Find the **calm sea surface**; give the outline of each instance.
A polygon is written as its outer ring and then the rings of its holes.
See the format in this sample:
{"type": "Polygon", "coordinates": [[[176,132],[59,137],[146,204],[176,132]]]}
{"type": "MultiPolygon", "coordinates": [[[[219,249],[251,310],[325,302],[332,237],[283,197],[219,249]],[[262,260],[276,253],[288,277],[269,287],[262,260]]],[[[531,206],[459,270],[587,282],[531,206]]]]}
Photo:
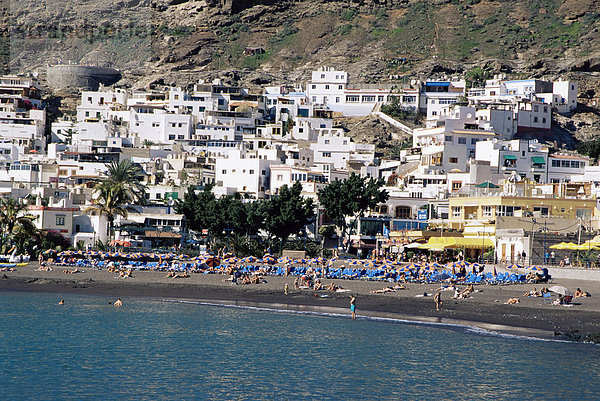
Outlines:
{"type": "Polygon", "coordinates": [[[600,399],[600,347],[586,345],[500,337],[473,332],[466,329],[418,325],[361,319],[354,321],[346,318],[167,302],[142,299],[125,299],[121,310],[108,304],[109,298],[97,296],[15,293],[0,293],[0,400],[195,400],[274,400],[297,399],[340,400],[396,399],[569,400],[600,399]],[[57,306],[60,298],[66,299],[66,306],[57,306]]]}

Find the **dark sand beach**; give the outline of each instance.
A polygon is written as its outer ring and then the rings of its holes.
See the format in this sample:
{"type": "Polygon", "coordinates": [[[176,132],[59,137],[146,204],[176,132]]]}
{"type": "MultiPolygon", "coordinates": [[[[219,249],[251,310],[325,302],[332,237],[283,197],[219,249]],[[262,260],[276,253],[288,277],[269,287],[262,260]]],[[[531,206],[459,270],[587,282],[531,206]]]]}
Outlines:
{"type": "MultiPolygon", "coordinates": [[[[534,285],[529,284],[496,286],[480,285],[475,287],[479,292],[474,293],[470,299],[452,300],[453,291],[442,291],[443,309],[436,311],[433,296],[418,297],[424,293],[435,294],[438,284],[405,284],[406,289],[384,294],[370,294],[374,290],[381,289],[392,284],[385,282],[354,280],[335,280],[336,284],[350,291],[344,292],[313,291],[308,289],[294,290],[294,277],[266,277],[267,283],[244,285],[236,285],[224,280],[229,276],[210,274],[193,274],[188,278],[165,278],[166,272],[148,271],[137,271],[132,278],[118,278],[117,274],[106,271],[87,268],[76,274],[63,274],[61,266],[55,266],[52,271],[36,271],[38,264],[33,263],[11,272],[0,272],[0,291],[29,291],[68,294],[97,294],[123,298],[126,306],[127,297],[149,297],[153,298],[191,300],[247,306],[261,306],[276,309],[289,309],[349,314],[349,294],[357,295],[357,314],[437,323],[464,324],[496,331],[547,338],[576,339],[580,336],[600,332],[600,281],[590,281],[558,279],[552,285],[564,285],[574,292],[578,287],[591,293],[593,297],[576,299],[572,307],[554,306],[546,299],[524,297],[524,293],[533,289],[534,285]],[[520,303],[513,305],[503,304],[510,298],[518,298],[520,303]],[[290,294],[284,295],[284,287],[287,282],[290,294]]],[[[323,283],[328,284],[333,280],[326,279],[323,283]]]]}

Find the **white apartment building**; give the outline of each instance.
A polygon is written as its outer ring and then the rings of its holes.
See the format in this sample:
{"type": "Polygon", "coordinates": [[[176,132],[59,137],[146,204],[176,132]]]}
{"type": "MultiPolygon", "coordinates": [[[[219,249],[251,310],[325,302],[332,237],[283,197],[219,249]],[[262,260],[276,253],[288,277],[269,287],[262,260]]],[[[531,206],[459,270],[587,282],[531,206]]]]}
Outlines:
{"type": "Polygon", "coordinates": [[[505,179],[509,178],[515,171],[523,179],[527,179],[539,183],[547,183],[547,175],[549,151],[548,147],[537,142],[537,140],[512,140],[508,141],[493,139],[489,141],[476,142],[476,160],[481,161],[489,162],[491,169],[497,173],[502,174],[505,179]]]}
{"type": "Polygon", "coordinates": [[[319,134],[316,143],[311,143],[310,148],[314,153],[314,159],[315,163],[332,163],[335,169],[347,169],[350,161],[358,161],[367,164],[372,162],[374,158],[375,145],[363,145],[354,143],[341,129],[332,129],[330,130],[319,130],[319,134]]]}
{"type": "Polygon", "coordinates": [[[150,141],[154,143],[167,144],[172,144],[178,141],[186,141],[191,139],[193,128],[193,120],[191,115],[170,113],[163,106],[141,105],[130,106],[130,120],[129,127],[130,135],[137,139],[136,146],[141,146],[144,141],[150,141]]]}
{"type": "Polygon", "coordinates": [[[312,72],[311,80],[307,85],[307,96],[311,103],[316,106],[328,107],[332,110],[342,112],[345,96],[345,90],[349,80],[348,74],[344,71],[339,70],[329,67],[321,67],[316,71],[312,72]]]}
{"type": "Polygon", "coordinates": [[[15,112],[32,109],[42,109],[41,92],[41,87],[36,78],[28,76],[14,75],[6,75],[0,77],[0,112],[15,112]]]}
{"type": "Polygon", "coordinates": [[[294,125],[292,129],[292,136],[294,139],[312,142],[316,142],[317,140],[319,130],[331,130],[333,126],[333,120],[326,118],[297,117],[294,121],[294,125]]]}
{"type": "Polygon", "coordinates": [[[106,120],[112,118],[111,110],[119,106],[123,108],[128,104],[128,93],[126,89],[118,88],[114,88],[104,89],[102,88],[97,91],[83,91],[81,94],[81,100],[80,105],[77,106],[77,121],[81,122],[87,119],[102,119],[106,120]]]}
{"type": "Polygon", "coordinates": [[[589,158],[582,156],[559,154],[553,154],[548,157],[548,174],[547,182],[552,183],[558,183],[569,182],[576,176],[584,176],[586,169],[590,164],[589,158]]]}
{"type": "Polygon", "coordinates": [[[346,180],[349,176],[348,171],[342,170],[335,170],[331,164],[321,164],[310,167],[283,165],[281,164],[274,164],[270,166],[270,191],[271,195],[275,195],[279,193],[280,188],[284,185],[291,186],[298,182],[302,184],[302,190],[303,196],[316,198],[318,191],[333,181],[338,180],[346,180]]]}
{"type": "Polygon", "coordinates": [[[550,106],[560,113],[566,113],[574,110],[577,106],[577,98],[578,86],[576,82],[572,81],[565,81],[561,79],[555,82],[550,82],[534,79],[504,81],[504,75],[496,75],[492,80],[487,80],[484,88],[476,88],[469,90],[469,100],[477,102],[504,102],[513,103],[520,100],[527,99],[534,101],[540,101],[550,106]]]}
{"type": "Polygon", "coordinates": [[[19,148],[19,152],[23,154],[32,152],[37,153],[45,152],[46,140],[44,135],[46,119],[46,115],[45,110],[32,109],[24,112],[0,112],[0,141],[10,141],[19,148]]]}
{"type": "Polygon", "coordinates": [[[465,96],[466,81],[462,80],[456,81],[426,81],[421,84],[419,103],[420,112],[425,113],[428,119],[429,119],[440,114],[442,110],[450,105],[455,104],[460,98],[465,96]]]}
{"type": "Polygon", "coordinates": [[[278,162],[259,157],[255,152],[237,151],[232,151],[227,158],[217,158],[215,166],[215,175],[216,185],[213,191],[218,195],[232,195],[236,193],[248,194],[256,198],[264,198],[269,189],[270,181],[269,169],[270,165],[278,162]]]}

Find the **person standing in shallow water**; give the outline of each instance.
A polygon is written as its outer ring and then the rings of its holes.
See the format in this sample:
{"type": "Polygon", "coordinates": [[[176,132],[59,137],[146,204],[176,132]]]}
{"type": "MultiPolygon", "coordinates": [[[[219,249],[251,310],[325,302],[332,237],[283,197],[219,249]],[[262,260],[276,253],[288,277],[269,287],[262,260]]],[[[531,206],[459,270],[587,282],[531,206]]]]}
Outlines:
{"type": "Polygon", "coordinates": [[[351,314],[353,321],[356,317],[356,298],[353,296],[351,296],[350,299],[350,306],[351,314]]]}

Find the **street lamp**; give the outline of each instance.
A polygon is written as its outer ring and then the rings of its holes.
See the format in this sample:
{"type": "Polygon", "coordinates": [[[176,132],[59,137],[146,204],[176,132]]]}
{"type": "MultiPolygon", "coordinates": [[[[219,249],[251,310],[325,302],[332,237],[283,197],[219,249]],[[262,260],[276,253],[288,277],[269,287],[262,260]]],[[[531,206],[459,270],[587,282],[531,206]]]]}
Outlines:
{"type": "Polygon", "coordinates": [[[230,244],[230,233],[234,231],[231,227],[230,229],[228,224],[228,228],[223,230],[223,234],[227,233],[227,252],[229,252],[230,244]]]}
{"type": "MultiPolygon", "coordinates": [[[[534,225],[538,223],[537,222],[535,218],[532,218],[531,240],[530,247],[529,260],[529,264],[532,265],[533,255],[533,248],[534,236],[535,232],[534,229],[534,225]]],[[[524,263],[525,263],[524,259],[523,262],[524,263]]]]}

